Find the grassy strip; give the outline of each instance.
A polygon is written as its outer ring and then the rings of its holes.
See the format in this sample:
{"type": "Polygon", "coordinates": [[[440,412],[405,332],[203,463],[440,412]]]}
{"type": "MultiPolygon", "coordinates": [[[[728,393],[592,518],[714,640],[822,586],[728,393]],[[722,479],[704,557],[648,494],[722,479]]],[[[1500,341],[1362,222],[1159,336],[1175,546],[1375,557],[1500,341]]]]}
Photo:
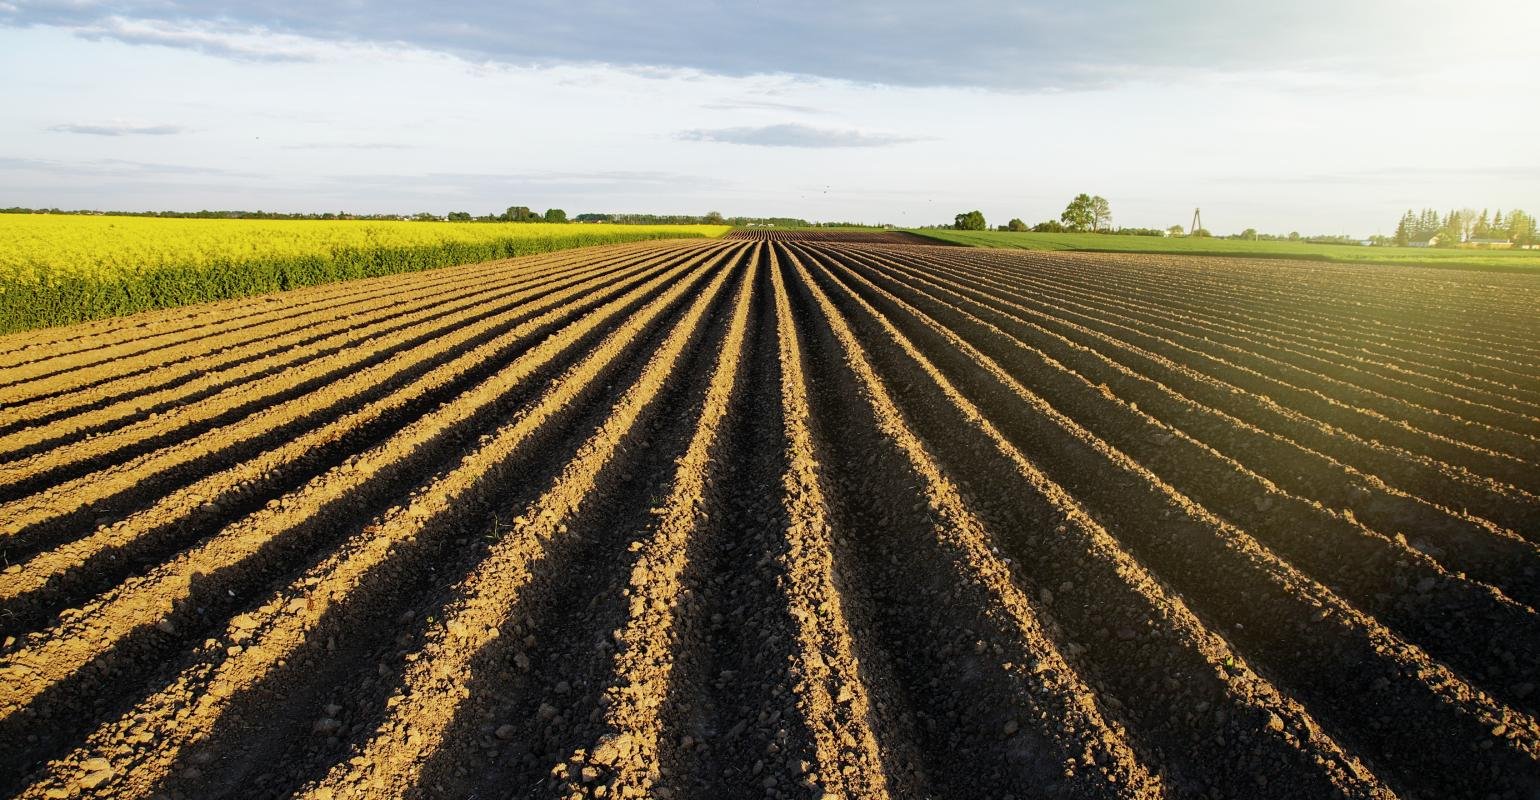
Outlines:
{"type": "Polygon", "coordinates": [[[1081,233],[1051,234],[991,231],[963,231],[940,229],[915,229],[910,232],[947,243],[978,247],[1008,248],[1034,250],[1197,255],[1304,260],[1351,264],[1418,266],[1503,271],[1540,270],[1540,251],[1446,249],[1360,246],[1280,241],[1256,241],[1204,238],[1135,236],[1081,233]]]}
{"type": "Polygon", "coordinates": [[[93,275],[55,274],[44,282],[0,281],[0,333],[71,324],[101,318],[204,302],[250,296],[329,282],[388,275],[594,245],[674,238],[701,238],[719,231],[711,228],[698,233],[607,227],[601,231],[579,231],[468,242],[447,241],[434,244],[405,247],[343,247],[311,254],[222,260],[207,264],[153,266],[132,273],[93,275]]]}

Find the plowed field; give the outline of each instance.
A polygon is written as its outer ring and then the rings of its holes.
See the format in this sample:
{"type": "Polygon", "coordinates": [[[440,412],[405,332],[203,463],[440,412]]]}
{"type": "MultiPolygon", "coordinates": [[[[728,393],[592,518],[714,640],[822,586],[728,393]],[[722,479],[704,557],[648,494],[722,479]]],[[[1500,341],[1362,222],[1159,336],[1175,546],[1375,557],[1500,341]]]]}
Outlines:
{"type": "Polygon", "coordinates": [[[311,288],[0,338],[0,794],[28,797],[895,797],[1532,798],[1540,796],[1540,275],[921,246],[898,234],[775,234],[596,248],[311,288]]]}

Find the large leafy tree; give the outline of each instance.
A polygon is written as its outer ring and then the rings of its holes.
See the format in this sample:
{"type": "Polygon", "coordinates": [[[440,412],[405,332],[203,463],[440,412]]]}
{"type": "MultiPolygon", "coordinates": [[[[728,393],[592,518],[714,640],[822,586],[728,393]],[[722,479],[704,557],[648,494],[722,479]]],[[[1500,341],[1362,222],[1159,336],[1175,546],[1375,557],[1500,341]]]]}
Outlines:
{"type": "Polygon", "coordinates": [[[1095,215],[1093,209],[1093,200],[1090,195],[1083,193],[1072,199],[1062,214],[1060,219],[1069,230],[1078,231],[1090,229],[1095,223],[1095,215]]]}
{"type": "Polygon", "coordinates": [[[1092,230],[1098,231],[1111,222],[1112,216],[1110,210],[1110,205],[1107,200],[1099,195],[1090,197],[1090,210],[1092,218],[1092,230]]]}
{"type": "Polygon", "coordinates": [[[985,218],[981,212],[977,210],[956,214],[954,221],[954,227],[958,230],[967,230],[982,231],[987,229],[987,224],[985,218]]]}

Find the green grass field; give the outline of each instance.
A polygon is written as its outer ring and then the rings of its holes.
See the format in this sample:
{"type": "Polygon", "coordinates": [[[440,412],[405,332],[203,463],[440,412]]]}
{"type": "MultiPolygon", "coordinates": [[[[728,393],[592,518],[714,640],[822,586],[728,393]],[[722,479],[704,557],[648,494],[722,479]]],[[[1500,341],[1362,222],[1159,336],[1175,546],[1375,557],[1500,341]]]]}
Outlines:
{"type": "Polygon", "coordinates": [[[1391,264],[1486,269],[1540,269],[1540,250],[1483,250],[1360,246],[1279,241],[1254,241],[1206,238],[1128,236],[1082,233],[1059,234],[991,231],[962,231],[939,229],[916,229],[909,232],[946,242],[970,246],[1036,250],[1176,254],[1299,259],[1342,263],[1391,264]]]}

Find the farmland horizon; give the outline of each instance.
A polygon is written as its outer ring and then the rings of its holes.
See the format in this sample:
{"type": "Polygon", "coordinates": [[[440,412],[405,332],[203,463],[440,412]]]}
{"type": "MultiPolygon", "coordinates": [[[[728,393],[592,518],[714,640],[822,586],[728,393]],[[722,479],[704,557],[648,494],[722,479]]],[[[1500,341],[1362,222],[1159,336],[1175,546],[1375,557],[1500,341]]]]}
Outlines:
{"type": "MultiPolygon", "coordinates": [[[[285,210],[257,209],[76,208],[72,209],[0,205],[0,215],[19,214],[224,219],[348,220],[455,221],[457,215],[470,215],[465,221],[488,222],[512,222],[502,218],[516,207],[479,213],[456,210],[447,211],[361,211],[330,209],[285,210]]],[[[682,224],[720,224],[713,220],[725,220],[727,225],[763,225],[785,227],[862,227],[907,230],[956,228],[955,222],[947,219],[900,225],[884,219],[843,218],[811,219],[788,213],[756,214],[724,213],[718,210],[645,212],[619,211],[578,211],[535,205],[516,208],[532,209],[533,221],[540,221],[546,212],[560,213],[564,222],[627,225],[682,224]]],[[[1340,244],[1362,244],[1372,238],[1352,231],[1304,231],[1252,226],[1230,230],[1205,228],[1204,235],[1225,238],[1248,238],[1254,234],[1284,240],[1318,240],[1340,244]]],[[[1179,221],[1165,226],[1112,225],[1101,233],[1133,232],[1150,233],[1172,229],[1175,236],[1187,235],[1186,227],[1179,221]]],[[[1062,214],[1044,213],[1038,227],[1059,224],[1062,214]]],[[[988,229],[1006,230],[1003,217],[985,217],[988,229]]],[[[1391,237],[1377,231],[1372,237],[1376,244],[1392,245],[1391,237]]],[[[1520,208],[1511,206],[1508,210],[1529,216],[1520,208]]],[[[1450,212],[1456,215],[1477,209],[1468,208],[1450,212]]],[[[1491,209],[1484,207],[1479,212],[1490,215],[1491,209]]],[[[1013,221],[1020,222],[1021,215],[1011,215],[1013,221]]],[[[1387,230],[1382,224],[1375,231],[1387,230]]],[[[1387,226],[1393,235],[1396,227],[1387,226]]],[[[1030,217],[1028,225],[1038,218],[1030,217]]]]}
{"type": "Polygon", "coordinates": [[[1534,208],[1540,157],[1519,133],[1540,121],[1530,96],[1536,60],[1526,33],[1540,24],[1540,9],[1516,0],[1488,3],[1429,27],[1417,21],[1431,3],[1302,4],[1263,11],[1221,5],[1098,5],[1072,12],[1048,6],[969,5],[949,14],[905,3],[873,9],[695,10],[669,6],[599,13],[581,3],[535,10],[471,4],[446,17],[388,3],[367,3],[324,20],[297,5],[14,2],[0,2],[0,63],[13,78],[0,93],[11,113],[0,123],[0,205],[125,210],[226,208],[369,214],[499,210],[513,203],[566,210],[798,218],[921,227],[976,207],[991,221],[1055,219],[1069,197],[1089,191],[1110,199],[1116,226],[1159,228],[1189,223],[1195,207],[1214,231],[1388,236],[1406,209],[1534,208]]]}

